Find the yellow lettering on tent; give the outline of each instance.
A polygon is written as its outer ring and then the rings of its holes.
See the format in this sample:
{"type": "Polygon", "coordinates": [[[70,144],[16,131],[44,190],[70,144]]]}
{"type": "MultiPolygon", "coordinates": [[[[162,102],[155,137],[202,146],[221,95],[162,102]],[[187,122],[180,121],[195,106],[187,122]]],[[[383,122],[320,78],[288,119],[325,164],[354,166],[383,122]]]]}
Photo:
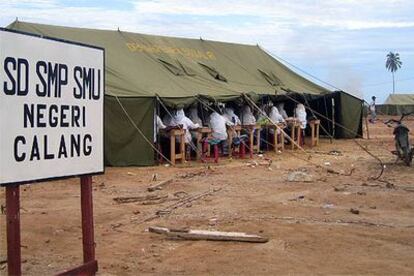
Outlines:
{"type": "Polygon", "coordinates": [[[202,51],[197,49],[182,47],[183,48],[177,47],[166,46],[156,45],[145,45],[138,43],[132,42],[134,43],[126,43],[127,47],[130,52],[135,52],[158,53],[164,53],[170,55],[179,55],[190,59],[194,59],[215,60],[216,58],[215,54],[210,51],[202,51]]]}

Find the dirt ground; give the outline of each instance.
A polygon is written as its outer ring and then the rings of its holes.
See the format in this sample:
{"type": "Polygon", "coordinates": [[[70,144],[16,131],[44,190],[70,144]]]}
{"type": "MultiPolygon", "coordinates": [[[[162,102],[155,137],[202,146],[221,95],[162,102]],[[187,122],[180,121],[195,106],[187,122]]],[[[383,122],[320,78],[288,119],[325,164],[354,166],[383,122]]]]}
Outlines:
{"type": "MultiPolygon", "coordinates": [[[[394,164],[395,158],[390,152],[393,148],[392,129],[379,122],[370,126],[371,140],[358,140],[387,165],[380,181],[370,179],[380,173],[379,163],[364,151],[352,140],[322,141],[320,146],[309,150],[312,162],[341,173],[335,174],[302,160],[306,156],[302,152],[265,153],[263,157],[255,156],[255,163],[248,159],[220,160],[219,164],[208,166],[191,162],[175,168],[162,166],[148,167],[107,168],[104,175],[94,177],[94,202],[96,255],[99,265],[99,275],[173,274],[184,275],[244,275],[329,274],[414,275],[414,166],[410,168],[400,163],[394,164]],[[147,231],[148,226],[156,226],[227,231],[238,231],[262,235],[269,238],[268,243],[252,243],[172,240],[147,231]],[[211,194],[185,204],[169,213],[153,218],[156,212],[190,197],[211,190],[211,194]],[[146,196],[156,194],[161,199],[130,203],[117,203],[112,198],[128,196],[146,196]],[[145,190],[152,182],[153,174],[160,180],[174,178],[173,182],[161,190],[150,193],[145,190]],[[308,182],[288,182],[287,176],[296,169],[305,172],[308,182]],[[263,166],[266,157],[273,160],[271,167],[263,166]],[[333,150],[339,151],[340,155],[326,154],[333,150]],[[350,213],[351,208],[359,210],[359,214],[350,213]]],[[[79,183],[78,178],[21,186],[22,267],[24,275],[50,275],[81,264],[82,258],[79,183]]],[[[6,259],[5,215],[1,215],[1,260],[6,259]]],[[[0,191],[0,203],[4,205],[5,197],[3,187],[0,191]]],[[[7,274],[6,264],[0,264],[0,274],[7,274]]],[[[409,125],[414,133],[414,121],[408,121],[409,125]]]]}

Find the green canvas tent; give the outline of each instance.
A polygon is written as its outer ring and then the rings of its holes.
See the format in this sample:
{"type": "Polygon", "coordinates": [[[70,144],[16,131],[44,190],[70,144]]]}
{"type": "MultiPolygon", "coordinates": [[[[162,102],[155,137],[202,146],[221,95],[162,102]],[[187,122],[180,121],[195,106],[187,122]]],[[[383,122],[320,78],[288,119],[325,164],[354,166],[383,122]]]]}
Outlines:
{"type": "Polygon", "coordinates": [[[414,112],[414,94],[390,94],[383,105],[379,105],[377,109],[379,114],[392,115],[401,115],[404,113],[414,112]]]}
{"type": "Polygon", "coordinates": [[[134,122],[147,138],[152,141],[154,112],[159,98],[168,107],[184,107],[196,102],[200,97],[213,101],[237,101],[247,95],[256,100],[264,96],[283,99],[290,96],[306,97],[319,111],[327,116],[334,114],[338,123],[342,124],[345,128],[334,133],[338,138],[352,138],[361,132],[362,101],[344,92],[333,92],[312,82],[297,74],[271,56],[258,46],[219,42],[200,39],[189,39],[149,35],[118,31],[87,29],[38,24],[15,21],[6,28],[14,30],[95,45],[105,48],[106,60],[105,71],[106,75],[105,118],[105,161],[107,165],[121,166],[136,165],[150,165],[154,163],[153,150],[131,123],[119,103],[120,102],[134,122]],[[325,105],[318,103],[318,99],[323,99],[325,105]]]}

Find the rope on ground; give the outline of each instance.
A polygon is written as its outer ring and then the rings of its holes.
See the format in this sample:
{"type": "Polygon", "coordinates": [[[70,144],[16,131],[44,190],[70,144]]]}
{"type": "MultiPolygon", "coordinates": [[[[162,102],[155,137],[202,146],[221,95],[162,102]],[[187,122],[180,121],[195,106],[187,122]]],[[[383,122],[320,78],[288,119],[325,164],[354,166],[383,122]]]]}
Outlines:
{"type": "Polygon", "coordinates": [[[174,165],[166,156],[162,154],[162,152],[157,149],[153,144],[145,135],[142,131],[136,124],[132,118],[130,116],[123,105],[122,104],[119,99],[118,96],[115,96],[116,99],[121,108],[126,116],[130,122],[138,132],[149,145],[159,154],[171,165],[174,165]]]}

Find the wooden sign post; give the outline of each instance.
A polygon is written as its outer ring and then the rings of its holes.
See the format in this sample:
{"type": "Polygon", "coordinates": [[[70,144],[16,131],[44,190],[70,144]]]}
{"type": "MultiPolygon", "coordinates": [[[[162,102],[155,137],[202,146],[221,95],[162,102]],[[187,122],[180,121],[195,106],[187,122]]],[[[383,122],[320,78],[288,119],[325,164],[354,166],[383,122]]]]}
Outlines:
{"type": "Polygon", "coordinates": [[[7,253],[8,275],[21,275],[21,254],[20,231],[20,185],[10,185],[6,187],[6,216],[7,224],[6,228],[7,236],[7,253]]]}
{"type": "MultiPolygon", "coordinates": [[[[70,269],[58,275],[94,275],[98,269],[98,265],[95,259],[95,247],[94,234],[93,211],[92,182],[92,176],[89,175],[85,176],[81,176],[80,181],[81,203],[82,232],[83,250],[83,264],[75,268],[70,269]]],[[[10,185],[6,187],[6,209],[7,231],[7,253],[8,275],[21,275],[21,251],[20,228],[20,185],[10,185]]]]}
{"type": "Polygon", "coordinates": [[[82,176],[80,180],[81,200],[82,233],[83,253],[83,264],[77,267],[68,270],[57,275],[67,276],[72,275],[94,275],[98,270],[98,264],[95,258],[95,246],[94,235],[93,212],[92,185],[92,176],[88,175],[89,176],[82,176]]]}
{"type": "MultiPolygon", "coordinates": [[[[59,274],[60,275],[94,275],[98,270],[98,263],[95,259],[95,244],[93,220],[92,180],[92,176],[88,175],[80,177],[81,204],[82,226],[83,263],[84,264],[59,274]]],[[[6,187],[6,209],[7,231],[7,262],[8,274],[11,276],[22,274],[21,265],[21,260],[20,225],[20,185],[10,185],[6,187]]]]}

